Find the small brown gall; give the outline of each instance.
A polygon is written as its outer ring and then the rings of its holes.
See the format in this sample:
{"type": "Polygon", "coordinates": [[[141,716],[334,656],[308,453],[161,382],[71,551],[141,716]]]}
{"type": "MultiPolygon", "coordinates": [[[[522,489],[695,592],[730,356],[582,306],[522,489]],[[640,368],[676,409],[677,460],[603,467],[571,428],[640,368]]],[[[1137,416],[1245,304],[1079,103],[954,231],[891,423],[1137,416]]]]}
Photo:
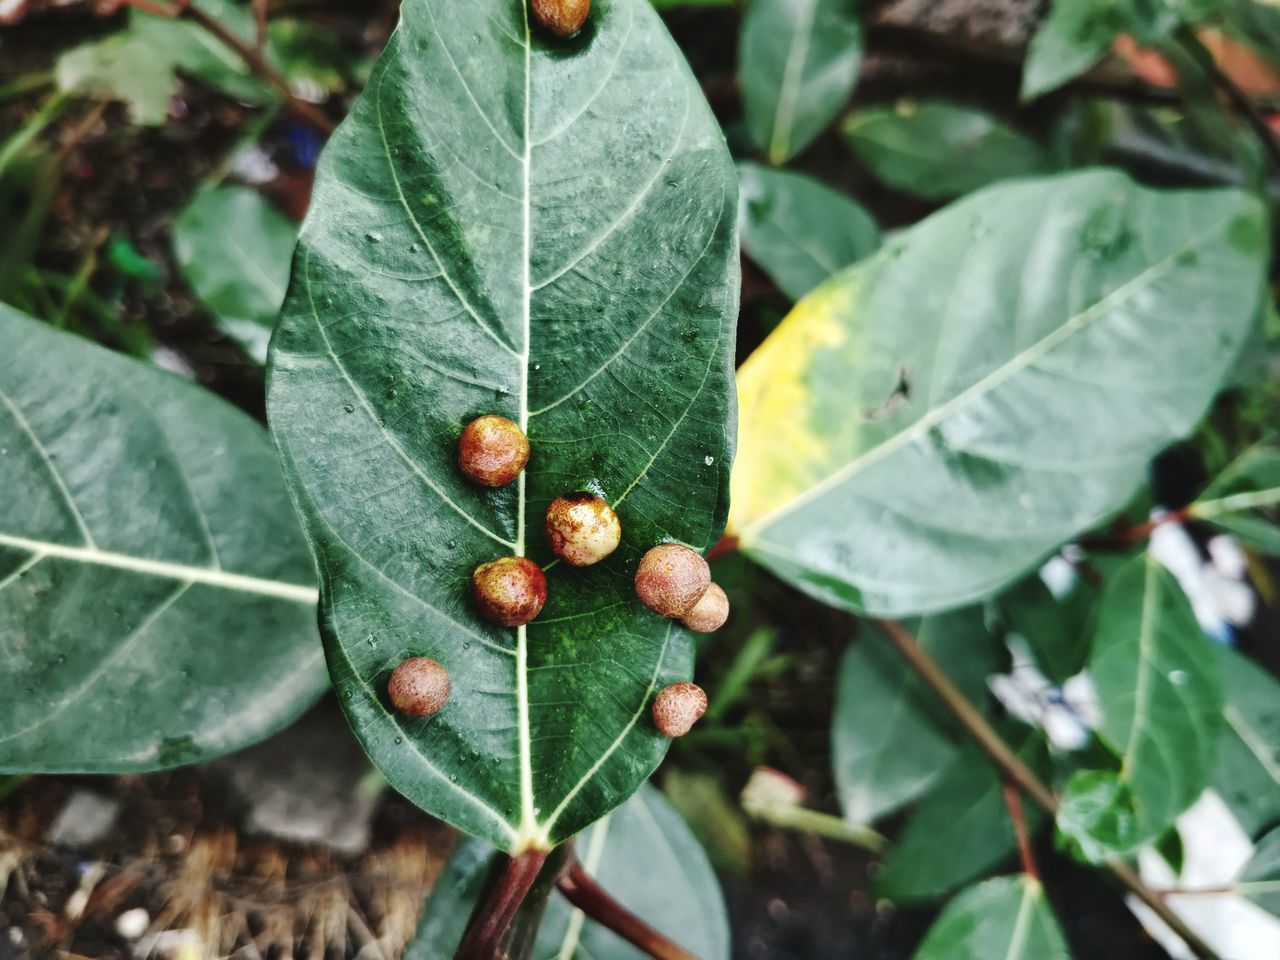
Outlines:
{"type": "Polygon", "coordinates": [[[545,575],[538,565],[526,557],[508,556],[481,565],[473,572],[472,589],[475,602],[484,616],[493,622],[506,626],[520,626],[533,620],[543,607],[547,596],[547,583],[545,575]]]}
{"type": "Polygon", "coordinates": [[[445,667],[434,659],[427,657],[414,657],[401,662],[392,673],[387,688],[389,697],[396,710],[410,717],[420,718],[434,715],[443,708],[450,694],[451,686],[449,675],[445,667]]]}
{"type": "Polygon", "coordinates": [[[635,590],[641,601],[657,613],[670,618],[681,618],[689,612],[708,589],[711,582],[709,566],[702,556],[689,547],[677,544],[662,544],[647,551],[638,565],[635,577],[635,590]]]}
{"type": "Polygon", "coordinates": [[[603,499],[586,492],[577,492],[554,499],[546,511],[545,531],[548,542],[556,555],[575,567],[589,566],[605,558],[618,547],[621,536],[621,524],[615,512],[603,499]]]}
{"type": "Polygon", "coordinates": [[[491,487],[503,486],[516,479],[527,463],[530,455],[530,446],[526,435],[516,423],[497,415],[487,414],[472,421],[464,429],[458,442],[458,462],[463,474],[474,483],[491,487]]]}
{"type": "Polygon", "coordinates": [[[730,610],[730,603],[723,589],[713,582],[689,612],[681,618],[681,623],[686,627],[696,632],[711,633],[722,627],[728,618],[730,610]]]}
{"type": "Polygon", "coordinates": [[[540,26],[560,38],[568,38],[577,33],[585,23],[590,9],[590,0],[530,0],[534,17],[540,26]]]}
{"type": "Polygon", "coordinates": [[[707,694],[698,686],[690,682],[677,682],[666,687],[659,693],[652,706],[652,715],[656,726],[663,735],[670,737],[678,737],[687,734],[706,711],[708,703],[707,694]]]}

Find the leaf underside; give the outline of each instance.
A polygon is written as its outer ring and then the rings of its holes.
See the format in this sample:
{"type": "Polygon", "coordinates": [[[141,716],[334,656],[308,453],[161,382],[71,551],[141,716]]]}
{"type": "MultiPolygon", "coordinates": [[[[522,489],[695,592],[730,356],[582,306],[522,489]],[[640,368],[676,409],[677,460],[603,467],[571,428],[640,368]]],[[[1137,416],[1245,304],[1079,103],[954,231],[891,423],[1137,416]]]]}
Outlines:
{"type": "Polygon", "coordinates": [[[506,850],[548,845],[571,835],[626,799],[653,770],[667,747],[647,715],[655,690],[692,672],[692,645],[685,629],[642,608],[632,592],[633,566],[643,550],[668,537],[704,549],[718,537],[725,517],[733,442],[732,345],[737,306],[736,182],[723,137],[676,47],[645,0],[599,0],[579,37],[553,43],[529,27],[521,3],[411,0],[363,96],[326,149],[271,356],[268,417],[321,568],[323,628],[330,669],[353,727],[391,784],[427,810],[506,850]],[[480,619],[467,601],[467,580],[476,565],[507,553],[551,561],[541,533],[544,508],[557,495],[587,487],[616,507],[625,531],[619,551],[590,569],[548,566],[549,599],[528,628],[502,629],[480,619]],[[457,472],[455,444],[465,422],[492,411],[524,425],[534,453],[519,481],[496,491],[468,486],[457,472]],[[433,656],[450,670],[453,696],[442,712],[422,721],[396,716],[384,697],[389,672],[411,654],[433,656]]]}
{"type": "Polygon", "coordinates": [[[235,750],[280,729],[313,702],[327,685],[315,625],[314,565],[292,512],[266,432],[245,415],[196,386],[63,333],[0,305],[0,488],[8,492],[0,505],[0,671],[7,689],[0,701],[0,772],[130,772],[165,768],[235,750]]]}
{"type": "Polygon", "coordinates": [[[1002,185],[977,193],[894,238],[874,256],[843,272],[804,299],[740,371],[741,437],[730,527],[749,556],[826,602],[881,615],[901,616],[952,608],[987,595],[1038,565],[1047,553],[1124,506],[1154,454],[1195,427],[1255,322],[1266,255],[1262,209],[1241,191],[1161,192],[1139,188],[1118,172],[1088,171],[1056,178],[1002,185]]]}

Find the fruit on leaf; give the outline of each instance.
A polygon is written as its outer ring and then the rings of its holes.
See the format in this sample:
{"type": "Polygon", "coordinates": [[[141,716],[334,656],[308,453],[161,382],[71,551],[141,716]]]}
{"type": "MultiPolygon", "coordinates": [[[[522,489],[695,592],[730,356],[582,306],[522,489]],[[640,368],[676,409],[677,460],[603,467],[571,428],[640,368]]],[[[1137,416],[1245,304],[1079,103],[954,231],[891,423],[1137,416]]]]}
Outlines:
{"type": "Polygon", "coordinates": [[[576,492],[554,499],[546,511],[545,531],[548,542],[556,555],[575,567],[587,566],[598,562],[612,553],[620,543],[621,525],[616,513],[603,499],[586,492],[576,492]]]}
{"type": "Polygon", "coordinates": [[[458,444],[458,462],[463,474],[474,483],[491,487],[503,486],[516,479],[527,463],[530,455],[530,445],[524,432],[516,423],[495,414],[486,414],[472,421],[464,428],[458,444]]]}
{"type": "Polygon", "coordinates": [[[730,603],[723,589],[717,584],[711,583],[702,596],[688,613],[681,618],[681,622],[685,627],[698,632],[709,633],[719,629],[727,621],[730,610],[730,603]]]}
{"type": "Polygon", "coordinates": [[[653,705],[652,714],[656,726],[663,735],[670,737],[678,737],[687,734],[706,711],[708,703],[707,694],[698,686],[690,682],[677,682],[666,687],[659,693],[653,705]]]}
{"type": "Polygon", "coordinates": [[[401,662],[392,673],[387,688],[389,697],[396,710],[410,717],[419,718],[431,716],[440,711],[450,695],[451,685],[448,671],[439,661],[428,657],[413,657],[401,662]]]}
{"type": "Polygon", "coordinates": [[[535,21],[542,27],[558,37],[567,38],[577,33],[585,23],[590,9],[590,0],[530,0],[535,21]]]}
{"type": "Polygon", "coordinates": [[[635,590],[642,602],[656,612],[670,618],[681,618],[690,611],[707,590],[711,582],[709,566],[702,556],[689,547],[678,544],[662,544],[647,551],[638,565],[635,577],[635,590]]]}
{"type": "Polygon", "coordinates": [[[491,621],[506,626],[519,626],[528,623],[537,616],[545,602],[547,594],[546,577],[538,565],[526,557],[506,556],[478,566],[472,576],[473,597],[482,614],[491,621]]]}

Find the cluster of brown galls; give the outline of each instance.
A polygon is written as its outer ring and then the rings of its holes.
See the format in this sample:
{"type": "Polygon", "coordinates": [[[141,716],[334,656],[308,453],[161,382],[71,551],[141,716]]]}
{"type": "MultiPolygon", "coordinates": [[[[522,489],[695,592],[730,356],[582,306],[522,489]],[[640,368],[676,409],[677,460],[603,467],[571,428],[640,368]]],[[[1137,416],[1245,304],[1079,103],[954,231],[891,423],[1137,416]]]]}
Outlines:
{"type": "MultiPolygon", "coordinates": [[[[711,632],[725,624],[730,604],[723,590],[712,581],[706,560],[690,547],[666,542],[645,552],[635,574],[635,593],[647,607],[698,632],[711,632]]],[[[622,530],[618,516],[605,500],[589,492],[575,492],[554,499],[546,511],[545,534],[552,551],[562,560],[578,568],[601,562],[619,546],[622,530]]],[[[544,571],[526,556],[505,556],[480,565],[472,575],[472,599],[485,618],[507,627],[526,625],[539,615],[548,594],[544,571]]],[[[458,463],[463,474],[475,484],[500,488],[518,478],[530,455],[529,441],[517,423],[493,414],[478,417],[464,428],[458,446],[458,463]]],[[[387,692],[396,709],[412,718],[437,714],[450,696],[449,674],[443,665],[431,658],[415,657],[400,663],[390,678],[387,692]]],[[[691,682],[668,685],[658,694],[652,708],[653,721],[662,734],[673,737],[686,734],[707,709],[706,692],[691,682]]]]}

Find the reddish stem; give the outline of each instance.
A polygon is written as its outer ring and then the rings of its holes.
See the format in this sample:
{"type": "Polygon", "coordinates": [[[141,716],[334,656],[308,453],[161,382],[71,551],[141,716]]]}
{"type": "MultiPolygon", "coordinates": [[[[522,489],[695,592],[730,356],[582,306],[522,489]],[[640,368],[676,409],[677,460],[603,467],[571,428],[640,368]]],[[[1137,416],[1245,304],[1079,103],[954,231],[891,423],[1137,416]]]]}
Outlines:
{"type": "Polygon", "coordinates": [[[558,888],[568,901],[597,923],[601,924],[656,960],[697,960],[696,956],[674,942],[636,916],[616,901],[588,875],[579,862],[574,858],[558,880],[558,888]]]}
{"type": "Polygon", "coordinates": [[[466,933],[455,955],[455,960],[497,960],[501,955],[502,944],[518,911],[547,858],[547,851],[528,850],[513,857],[506,857],[495,880],[477,904],[466,933]]]}
{"type": "Polygon", "coordinates": [[[1002,783],[1002,795],[1013,827],[1023,871],[1039,882],[1040,876],[1033,854],[1019,791],[1016,785],[1007,780],[1002,783]]]}
{"type": "Polygon", "coordinates": [[[736,552],[738,548],[739,542],[737,536],[725,535],[713,546],[706,556],[706,561],[711,562],[723,556],[736,552]]]}

